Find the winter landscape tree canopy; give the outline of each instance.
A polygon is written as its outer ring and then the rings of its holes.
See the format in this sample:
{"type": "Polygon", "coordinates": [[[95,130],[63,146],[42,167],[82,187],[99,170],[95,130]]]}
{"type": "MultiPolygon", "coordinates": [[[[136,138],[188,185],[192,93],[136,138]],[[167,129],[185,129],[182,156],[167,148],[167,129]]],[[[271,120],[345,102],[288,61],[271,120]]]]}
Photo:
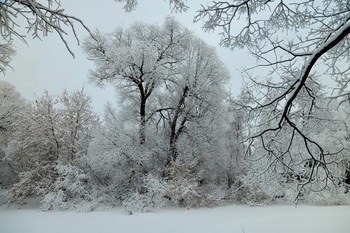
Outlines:
{"type": "MultiPolygon", "coordinates": [[[[332,165],[339,166],[348,160],[347,147],[343,145],[344,138],[336,138],[334,142],[336,146],[332,148],[325,146],[323,139],[314,130],[316,125],[322,124],[326,127],[334,121],[330,113],[334,108],[326,108],[326,104],[337,105],[336,110],[349,102],[349,40],[350,26],[349,21],[350,3],[346,0],[306,1],[279,1],[239,0],[230,2],[224,1],[214,1],[202,6],[195,17],[194,22],[203,22],[203,28],[207,31],[219,31],[221,38],[220,44],[231,49],[247,49],[256,58],[257,66],[247,67],[242,73],[246,78],[246,84],[242,94],[243,100],[234,101],[239,107],[239,111],[245,110],[253,128],[247,133],[249,153],[253,160],[267,158],[266,170],[280,163],[291,172],[296,173],[294,165],[308,163],[310,168],[308,178],[298,189],[303,189],[306,184],[322,181],[324,186],[318,184],[316,190],[321,189],[339,177],[331,169],[332,165]],[[335,84],[333,89],[325,89],[320,86],[335,84]],[[302,145],[297,152],[293,151],[296,144],[302,145]],[[264,157],[260,154],[265,150],[264,157]],[[259,75],[254,75],[257,70],[259,75]]],[[[186,4],[182,1],[170,1],[177,9],[186,10],[186,4]]],[[[119,1],[126,2],[125,9],[132,10],[137,5],[137,1],[119,1]]]]}
{"type": "MultiPolygon", "coordinates": [[[[126,27],[118,27],[113,31],[105,32],[98,28],[92,34],[80,19],[65,13],[59,1],[8,0],[0,3],[0,30],[5,43],[0,46],[0,69],[3,73],[15,51],[11,45],[15,37],[25,40],[19,25],[25,25],[35,39],[54,31],[72,55],[66,39],[67,28],[79,42],[74,23],[80,24],[90,35],[83,40],[82,48],[91,65],[88,77],[97,86],[109,85],[115,88],[118,101],[107,105],[102,120],[92,110],[90,96],[82,89],[74,92],[64,91],[58,96],[46,92],[31,103],[24,100],[11,84],[0,82],[0,157],[6,170],[1,170],[1,186],[8,188],[10,202],[23,204],[30,197],[37,197],[44,210],[90,210],[122,206],[129,215],[137,211],[146,212],[163,206],[198,207],[241,203],[255,205],[271,203],[278,200],[323,204],[349,204],[350,177],[349,64],[350,5],[348,0],[300,1],[239,0],[229,1],[210,1],[199,9],[193,20],[207,31],[219,32],[221,39],[220,45],[236,52],[239,48],[248,51],[256,60],[255,64],[241,71],[245,84],[238,96],[232,96],[227,89],[230,73],[214,49],[174,18],[168,16],[161,25],[139,22],[126,27]]],[[[184,0],[168,0],[171,10],[179,14],[190,9],[184,0]]],[[[129,12],[136,9],[138,0],[116,0],[125,4],[124,9],[129,12]]]]}
{"type": "MultiPolygon", "coordinates": [[[[225,106],[224,101],[226,97],[224,85],[229,80],[229,74],[213,49],[187,29],[172,18],[167,18],[162,26],[147,25],[143,23],[136,23],[127,30],[118,29],[110,34],[95,33],[93,37],[84,41],[84,47],[89,59],[93,61],[96,68],[90,71],[90,78],[98,83],[105,81],[115,85],[120,94],[119,113],[108,111],[108,126],[103,130],[101,135],[90,149],[93,154],[88,154],[88,158],[101,175],[110,182],[117,182],[119,187],[125,186],[125,180],[134,180],[124,189],[128,190],[135,185],[137,192],[130,197],[127,195],[124,202],[138,203],[142,196],[151,195],[151,188],[147,185],[154,185],[160,182],[163,190],[158,193],[167,193],[168,198],[187,206],[197,205],[196,200],[204,194],[194,187],[196,173],[200,182],[206,182],[210,179],[219,184],[224,183],[225,177],[220,179],[218,173],[214,171],[214,167],[228,158],[225,149],[219,154],[220,148],[218,139],[224,136],[223,123],[225,106]],[[114,164],[122,170],[129,166],[126,161],[130,160],[132,166],[122,175],[112,175],[113,168],[102,171],[95,159],[97,151],[101,151],[100,146],[110,151],[102,157],[110,157],[114,164]],[[199,196],[178,197],[187,186],[199,196]],[[185,187],[178,189],[179,194],[169,193],[164,191],[172,185],[176,186],[181,185],[185,187]],[[138,125],[138,144],[132,143],[135,125],[138,125]],[[130,143],[140,151],[132,151],[118,148],[122,146],[130,146],[130,143]],[[120,154],[120,150],[125,151],[121,158],[114,158],[116,152],[120,154]],[[109,135],[107,141],[102,135],[109,135]],[[141,151],[145,154],[135,157],[141,151]],[[169,183],[162,183],[166,177],[169,183]],[[155,154],[155,146],[159,151],[155,154]],[[213,153],[208,152],[210,146],[213,153]],[[218,130],[223,130],[221,136],[218,130]],[[186,178],[181,177],[186,174],[186,178]]],[[[226,167],[222,167],[220,173],[228,171],[226,167]]],[[[123,192],[119,199],[123,200],[125,195],[123,192]]]]}
{"type": "Polygon", "coordinates": [[[146,124],[150,117],[150,114],[146,112],[147,103],[154,91],[160,87],[160,83],[167,79],[171,74],[172,67],[181,60],[180,54],[185,42],[188,38],[189,32],[173,20],[168,19],[162,29],[153,26],[140,23],[133,26],[129,31],[117,30],[108,37],[96,33],[93,38],[89,39],[84,43],[85,49],[90,59],[94,61],[97,66],[96,71],[90,71],[91,79],[100,82],[104,80],[114,81],[119,79],[119,85],[124,87],[129,96],[134,91],[138,92],[139,96],[133,97],[123,96],[124,101],[136,98],[139,106],[140,141],[141,145],[145,143],[145,132],[146,124]]]}
{"type": "Polygon", "coordinates": [[[223,91],[222,83],[228,80],[229,75],[217,57],[216,52],[173,19],[169,17],[161,28],[140,23],[133,25],[127,32],[120,29],[109,35],[94,34],[94,38],[90,38],[84,42],[84,47],[89,57],[96,65],[96,69],[90,72],[90,78],[99,83],[106,80],[117,84],[122,94],[121,98],[124,105],[128,105],[129,110],[136,111],[133,106],[139,106],[138,115],[140,144],[144,144],[146,139],[146,123],[159,117],[157,121],[170,126],[170,143],[174,150],[174,145],[177,139],[184,130],[187,122],[204,115],[216,106],[221,105],[215,102],[223,91]]]}

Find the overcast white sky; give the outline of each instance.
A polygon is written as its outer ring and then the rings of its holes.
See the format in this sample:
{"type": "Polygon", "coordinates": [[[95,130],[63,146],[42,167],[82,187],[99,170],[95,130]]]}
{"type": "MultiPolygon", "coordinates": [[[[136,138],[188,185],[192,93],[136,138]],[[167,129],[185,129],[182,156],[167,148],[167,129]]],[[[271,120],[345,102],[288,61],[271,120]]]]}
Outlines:
{"type": "MultiPolygon", "coordinates": [[[[27,99],[32,99],[36,96],[40,96],[46,90],[53,94],[60,94],[63,89],[73,90],[80,89],[83,85],[87,91],[93,98],[93,107],[96,112],[102,113],[105,105],[108,100],[112,104],[116,102],[116,92],[110,85],[106,85],[104,89],[97,87],[93,84],[89,83],[87,76],[89,69],[93,67],[93,64],[87,60],[81,49],[77,44],[72,35],[68,38],[69,44],[75,54],[76,58],[74,59],[65,48],[65,46],[56,34],[52,34],[47,37],[44,37],[42,41],[38,40],[27,39],[27,45],[19,40],[15,42],[17,53],[11,64],[14,70],[8,69],[5,75],[0,74],[0,78],[15,85],[18,91],[27,99]]],[[[185,13],[172,14],[167,1],[161,0],[140,0],[137,10],[127,14],[122,8],[123,4],[117,3],[113,0],[105,0],[101,1],[91,0],[62,0],[61,3],[66,12],[83,20],[86,25],[92,30],[98,29],[102,32],[110,32],[119,27],[128,27],[135,22],[140,21],[151,24],[155,24],[162,25],[166,16],[171,15],[191,30],[197,35],[211,45],[217,47],[218,53],[221,59],[227,66],[231,73],[232,79],[229,85],[233,93],[238,93],[241,86],[241,79],[238,71],[244,64],[246,60],[250,57],[241,52],[233,52],[228,49],[219,47],[218,45],[220,37],[214,33],[206,33],[201,30],[201,23],[194,24],[193,19],[196,10],[200,9],[200,4],[206,4],[207,0],[197,1],[187,1],[191,8],[185,13]]],[[[82,40],[89,34],[77,24],[78,37],[82,40]]]]}

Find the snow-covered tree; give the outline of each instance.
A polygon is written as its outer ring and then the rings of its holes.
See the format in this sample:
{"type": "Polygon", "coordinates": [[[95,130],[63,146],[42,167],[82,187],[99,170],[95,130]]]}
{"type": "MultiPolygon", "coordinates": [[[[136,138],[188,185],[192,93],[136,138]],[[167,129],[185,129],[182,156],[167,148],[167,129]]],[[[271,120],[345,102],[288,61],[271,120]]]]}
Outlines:
{"type": "Polygon", "coordinates": [[[11,196],[14,201],[22,202],[29,196],[33,194],[52,189],[52,185],[56,175],[54,171],[54,166],[57,165],[59,154],[62,131],[57,126],[59,114],[55,108],[56,100],[46,92],[44,96],[38,99],[32,109],[23,114],[17,123],[16,126],[13,140],[10,142],[8,150],[8,158],[9,158],[17,163],[19,167],[19,182],[14,185],[11,191],[11,196]]]}
{"type": "Polygon", "coordinates": [[[139,123],[139,136],[140,144],[144,144],[146,140],[146,125],[150,114],[147,110],[149,100],[153,92],[168,75],[168,69],[175,63],[179,62],[178,54],[182,51],[182,47],[186,39],[189,32],[172,18],[167,18],[163,26],[159,27],[140,23],[134,24],[129,30],[117,29],[114,33],[108,34],[95,33],[93,38],[88,38],[84,43],[84,50],[88,54],[88,58],[95,63],[96,68],[90,72],[90,78],[99,83],[107,81],[117,84],[123,95],[121,98],[125,101],[125,105],[130,104],[132,109],[138,113],[137,119],[139,123]],[[137,105],[138,110],[134,109],[137,105]]]}
{"type": "MultiPolygon", "coordinates": [[[[207,31],[218,31],[222,37],[220,44],[233,50],[245,48],[257,59],[257,65],[243,72],[247,77],[246,82],[250,82],[249,93],[254,93],[254,97],[245,107],[251,114],[257,116],[264,115],[263,119],[256,118],[255,121],[266,122],[265,127],[259,127],[251,131],[250,137],[252,140],[250,144],[252,151],[258,141],[265,145],[265,154],[273,154],[278,158],[286,156],[290,148],[302,144],[309,159],[313,161],[312,169],[314,176],[321,170],[326,173],[327,179],[333,180],[331,172],[327,168],[329,164],[328,159],[335,153],[341,156],[337,148],[326,150],[320,140],[308,131],[319,120],[324,117],[316,115],[331,111],[326,109],[319,110],[325,106],[324,100],[337,99],[342,103],[348,101],[349,91],[348,85],[350,72],[348,66],[350,58],[349,41],[350,26],[349,21],[349,1],[345,0],[305,1],[283,1],[237,0],[233,1],[210,1],[203,5],[195,17],[195,22],[203,22],[203,28],[207,31]],[[328,92],[321,95],[317,92],[318,84],[312,85],[315,75],[321,77],[319,83],[329,84],[333,82],[338,85],[333,92],[328,92]],[[288,134],[289,138],[287,150],[280,150],[278,143],[281,134],[288,134]],[[305,114],[303,120],[295,116],[299,114],[305,114]]],[[[118,2],[126,2],[128,6],[136,6],[137,1],[123,1],[118,2]]],[[[183,1],[172,1],[173,5],[177,2],[183,3],[183,1]]]]}
{"type": "Polygon", "coordinates": [[[109,38],[96,34],[97,41],[89,38],[84,44],[90,58],[96,63],[97,67],[91,74],[94,81],[116,81],[123,101],[118,107],[118,112],[110,107],[106,108],[105,124],[90,145],[86,159],[96,183],[102,186],[105,191],[130,208],[131,203],[153,203],[152,199],[147,201],[153,191],[147,182],[149,174],[163,185],[165,196],[178,205],[193,206],[205,205],[216,186],[229,183],[222,176],[228,169],[225,163],[232,158],[226,149],[225,132],[226,121],[225,108],[225,84],[229,77],[228,71],[219,59],[214,49],[185,29],[172,19],[167,19],[164,27],[136,24],[127,32],[120,30],[109,38]],[[139,144],[135,139],[133,122],[138,122],[142,130],[139,120],[144,118],[147,123],[147,131],[139,134],[139,144]],[[188,173],[173,172],[178,168],[184,168],[188,173]],[[143,89],[150,93],[143,102],[143,89]],[[175,192],[171,192],[172,187],[177,187],[175,192]],[[146,144],[143,135],[147,136],[146,144]],[[186,190],[192,190],[190,195],[186,190]],[[187,197],[180,198],[181,194],[187,197]]]}
{"type": "Polygon", "coordinates": [[[49,193],[61,191],[63,192],[68,191],[67,187],[60,189],[57,185],[58,180],[63,179],[64,174],[61,171],[68,171],[72,174],[71,169],[78,171],[79,167],[83,167],[79,159],[85,152],[91,136],[91,131],[95,129],[98,124],[98,120],[96,114],[91,111],[91,99],[82,90],[69,94],[66,90],[60,98],[52,96],[47,92],[41,97],[36,100],[34,106],[29,110],[21,115],[20,119],[16,123],[14,131],[14,136],[7,150],[8,155],[7,157],[17,163],[19,171],[19,182],[10,190],[10,194],[12,201],[21,202],[27,197],[33,194],[39,194],[42,198],[49,193]],[[60,169],[67,165],[70,169],[60,169]]]}
{"type": "Polygon", "coordinates": [[[59,124],[59,128],[65,129],[62,137],[65,141],[61,143],[63,143],[65,152],[60,154],[65,154],[67,159],[73,161],[85,154],[89,143],[92,137],[92,133],[94,129],[98,124],[98,116],[93,112],[91,104],[91,97],[85,92],[83,87],[83,89],[70,93],[66,89],[59,98],[59,101],[62,106],[60,119],[59,124]]]}
{"type": "Polygon", "coordinates": [[[251,79],[250,93],[254,93],[251,104],[246,105],[247,110],[259,117],[254,120],[260,121],[259,126],[250,136],[252,140],[250,145],[254,148],[255,142],[260,141],[263,145],[267,155],[274,155],[277,160],[290,156],[294,159],[299,159],[293,154],[288,153],[297,146],[306,152],[305,158],[312,160],[311,174],[316,175],[325,172],[327,179],[332,179],[332,173],[328,170],[329,158],[334,154],[339,152],[337,147],[331,150],[325,149],[319,139],[310,133],[311,128],[324,121],[325,101],[326,97],[347,99],[348,93],[349,70],[347,64],[350,58],[349,47],[349,41],[350,25],[348,21],[349,7],[349,2],[344,0],[310,1],[250,1],[235,1],[231,3],[222,1],[211,2],[200,10],[196,20],[204,20],[204,29],[209,30],[222,30],[222,37],[221,44],[232,49],[239,48],[247,48],[257,59],[257,67],[245,73],[251,79]],[[324,80],[329,79],[338,83],[339,87],[333,96],[320,94],[318,90],[320,81],[315,81],[315,74],[324,80]],[[279,144],[281,135],[289,135],[284,147],[279,144]],[[259,78],[252,77],[254,71],[259,72],[259,78]],[[260,125],[261,121],[266,125],[260,125]],[[263,71],[267,71],[265,76],[263,71]]]}
{"type": "Polygon", "coordinates": [[[191,135],[191,124],[197,125],[197,128],[207,125],[215,125],[215,118],[220,119],[222,111],[225,94],[224,84],[229,80],[229,74],[225,67],[219,59],[214,49],[201,40],[193,36],[188,41],[181,57],[181,61],[173,65],[174,73],[165,79],[159,95],[158,105],[161,107],[154,112],[158,115],[158,123],[163,122],[166,133],[168,135],[169,147],[169,152],[168,163],[177,161],[178,153],[177,144],[180,137],[184,134],[191,135]]]}
{"type": "Polygon", "coordinates": [[[4,131],[10,131],[10,129],[13,124],[18,118],[25,105],[25,101],[17,91],[16,91],[14,86],[6,81],[0,80],[0,129],[4,131]]]}
{"type": "Polygon", "coordinates": [[[12,163],[5,158],[5,153],[8,143],[12,139],[13,130],[21,114],[27,107],[25,100],[21,96],[15,89],[13,85],[7,82],[0,80],[0,165],[1,169],[0,180],[0,185],[10,185],[14,181],[17,174],[14,168],[12,163]]]}

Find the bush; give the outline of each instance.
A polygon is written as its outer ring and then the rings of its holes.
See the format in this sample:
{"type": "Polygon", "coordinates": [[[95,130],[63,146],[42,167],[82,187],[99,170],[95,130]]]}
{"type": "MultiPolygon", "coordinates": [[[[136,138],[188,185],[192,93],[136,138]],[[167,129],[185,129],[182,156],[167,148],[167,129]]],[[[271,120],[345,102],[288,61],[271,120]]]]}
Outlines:
{"type": "Polygon", "coordinates": [[[165,171],[168,186],[166,196],[176,205],[181,207],[192,208],[196,208],[200,207],[217,205],[222,201],[214,196],[210,194],[209,190],[205,190],[201,187],[199,187],[199,183],[198,181],[191,172],[192,168],[190,162],[184,163],[180,163],[172,162],[171,164],[165,171]]]}
{"type": "Polygon", "coordinates": [[[279,177],[278,175],[267,172],[258,176],[251,172],[246,174],[247,175],[242,175],[238,177],[239,181],[236,185],[232,187],[233,191],[234,198],[237,202],[242,204],[257,205],[265,205],[270,203],[274,200],[279,197],[284,197],[285,195],[284,191],[286,187],[283,187],[283,177],[279,177]]]}
{"type": "Polygon", "coordinates": [[[144,184],[136,192],[131,194],[123,201],[123,205],[126,211],[130,214],[134,212],[148,212],[161,207],[166,206],[167,200],[165,196],[167,192],[167,185],[157,177],[149,173],[143,180],[144,184]]]}
{"type": "Polygon", "coordinates": [[[91,207],[86,207],[86,202],[91,201],[91,196],[88,192],[87,184],[88,178],[86,174],[79,168],[75,166],[71,165],[66,165],[60,164],[55,167],[58,177],[55,182],[51,191],[44,194],[42,200],[41,198],[42,208],[44,211],[57,210],[81,210],[85,211],[91,209],[91,207]]]}

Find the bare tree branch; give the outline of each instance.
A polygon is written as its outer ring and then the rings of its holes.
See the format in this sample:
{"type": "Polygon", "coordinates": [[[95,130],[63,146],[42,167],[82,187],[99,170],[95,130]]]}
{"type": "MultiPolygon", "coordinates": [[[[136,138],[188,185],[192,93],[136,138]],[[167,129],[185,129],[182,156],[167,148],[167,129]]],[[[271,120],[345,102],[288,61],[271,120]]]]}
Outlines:
{"type": "Polygon", "coordinates": [[[8,46],[7,51],[3,51],[2,56],[0,59],[0,71],[4,72],[4,67],[9,66],[9,62],[13,54],[12,42],[15,37],[25,42],[28,33],[31,37],[40,39],[53,32],[57,34],[70,54],[74,57],[74,54],[70,47],[66,38],[69,34],[68,29],[72,33],[78,44],[79,44],[79,40],[74,23],[80,24],[85,30],[91,34],[89,28],[84,24],[82,20],[74,16],[65,13],[65,9],[61,8],[60,0],[47,0],[39,2],[34,0],[8,0],[0,4],[0,33],[2,37],[7,43],[1,47],[8,46]],[[22,28],[23,22],[26,28],[22,28]],[[24,29],[28,30],[26,32],[22,32],[24,29]]]}

